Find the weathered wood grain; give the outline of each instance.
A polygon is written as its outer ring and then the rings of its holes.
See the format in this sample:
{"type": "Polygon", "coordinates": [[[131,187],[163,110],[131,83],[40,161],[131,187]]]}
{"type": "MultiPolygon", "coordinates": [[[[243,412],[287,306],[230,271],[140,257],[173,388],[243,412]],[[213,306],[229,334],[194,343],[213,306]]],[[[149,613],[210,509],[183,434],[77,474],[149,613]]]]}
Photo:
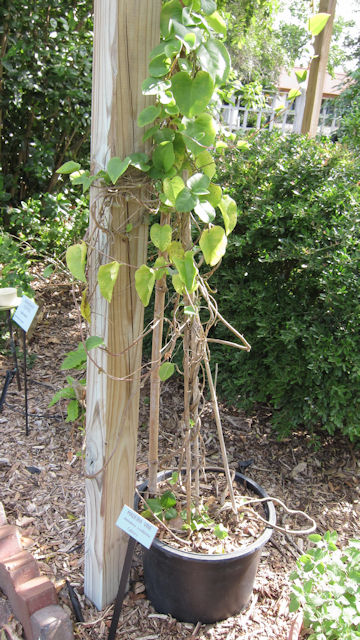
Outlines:
{"type": "MultiPolygon", "coordinates": [[[[91,308],[91,334],[104,337],[107,350],[99,348],[91,352],[88,363],[86,437],[86,471],[88,476],[86,483],[85,592],[98,608],[102,608],[114,599],[119,583],[126,547],[125,537],[115,525],[124,503],[132,505],[134,492],[141,357],[141,341],[131,346],[141,333],[143,326],[143,307],[136,293],[134,277],[135,268],[146,261],[147,227],[143,208],[138,204],[142,194],[142,187],[135,191],[132,199],[121,197],[104,208],[104,194],[98,186],[93,186],[91,196],[91,218],[89,232],[88,268],[89,272],[89,296],[91,308]],[[110,305],[102,297],[96,284],[97,266],[116,260],[122,263],[110,305]],[[132,232],[125,233],[127,222],[132,222],[132,232]],[[117,380],[129,376],[127,381],[117,380]]],[[[104,168],[111,157],[123,157],[132,152],[145,150],[142,140],[143,131],[137,127],[137,115],[151,100],[141,95],[141,84],[148,74],[148,53],[159,41],[159,31],[161,0],[95,0],[91,164],[93,172],[104,168]]]]}
{"type": "Polygon", "coordinates": [[[304,113],[301,130],[301,134],[306,134],[311,138],[316,137],[321,105],[330,45],[336,6],[336,0],[320,0],[319,13],[329,13],[330,17],[325,27],[315,39],[314,46],[314,56],[311,61],[304,113]]]}

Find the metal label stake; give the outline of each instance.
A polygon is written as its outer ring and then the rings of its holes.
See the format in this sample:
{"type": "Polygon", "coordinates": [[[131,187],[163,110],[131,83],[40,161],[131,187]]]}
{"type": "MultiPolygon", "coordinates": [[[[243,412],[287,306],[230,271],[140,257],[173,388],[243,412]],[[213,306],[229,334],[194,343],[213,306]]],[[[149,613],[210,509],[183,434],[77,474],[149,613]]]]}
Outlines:
{"type": "Polygon", "coordinates": [[[25,406],[25,427],[26,435],[29,435],[28,397],[27,370],[27,354],[26,335],[33,321],[38,309],[38,305],[26,296],[23,296],[20,303],[11,319],[22,329],[23,337],[23,348],[24,370],[24,384],[25,406]]]}
{"type": "Polygon", "coordinates": [[[10,349],[14,365],[13,369],[7,370],[3,387],[0,398],[0,411],[1,413],[5,401],[8,388],[14,377],[16,376],[18,389],[20,392],[21,387],[17,357],[16,348],[14,339],[11,313],[11,309],[15,308],[15,304],[13,307],[0,307],[0,311],[6,311],[7,317],[7,322],[9,331],[10,339],[10,349]]]}
{"type": "Polygon", "coordinates": [[[115,602],[111,624],[108,636],[108,640],[115,640],[115,637],[118,624],[122,609],[123,601],[125,596],[126,588],[130,572],[134,550],[136,542],[135,538],[129,537],[127,549],[122,572],[118,591],[115,602]]]}
{"type": "Polygon", "coordinates": [[[116,523],[116,525],[129,536],[128,545],[126,553],[117,596],[115,602],[113,615],[108,637],[108,640],[114,640],[125,594],[127,582],[130,572],[135,543],[138,542],[147,548],[151,547],[158,528],[143,517],[138,512],[126,505],[124,505],[116,523]]]}

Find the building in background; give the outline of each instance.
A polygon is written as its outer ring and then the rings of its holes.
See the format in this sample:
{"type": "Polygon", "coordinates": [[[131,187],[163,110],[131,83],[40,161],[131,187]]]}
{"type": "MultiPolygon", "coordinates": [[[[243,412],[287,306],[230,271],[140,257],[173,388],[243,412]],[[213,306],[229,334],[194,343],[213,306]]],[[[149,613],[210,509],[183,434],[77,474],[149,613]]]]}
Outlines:
{"type": "MultiPolygon", "coordinates": [[[[225,123],[232,131],[241,129],[264,128],[271,130],[275,127],[285,132],[293,132],[300,133],[305,103],[307,80],[300,85],[295,72],[304,71],[300,67],[296,67],[289,73],[283,69],[280,75],[276,93],[270,92],[264,92],[264,105],[260,107],[256,106],[252,108],[243,104],[240,96],[234,98],[233,104],[223,105],[222,114],[225,123]],[[289,91],[299,89],[301,94],[293,100],[288,100],[289,91]]],[[[322,103],[317,134],[331,136],[338,127],[341,116],[336,110],[336,99],[348,84],[348,76],[344,73],[336,73],[334,77],[327,73],[324,86],[322,103]]]]}

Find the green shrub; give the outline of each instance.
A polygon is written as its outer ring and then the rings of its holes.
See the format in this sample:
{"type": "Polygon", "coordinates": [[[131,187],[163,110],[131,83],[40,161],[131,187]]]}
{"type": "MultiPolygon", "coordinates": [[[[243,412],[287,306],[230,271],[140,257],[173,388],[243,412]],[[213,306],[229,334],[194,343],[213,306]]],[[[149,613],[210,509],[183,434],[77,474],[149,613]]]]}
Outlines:
{"type": "MultiPolygon", "coordinates": [[[[229,239],[229,248],[221,268],[221,276],[215,273],[214,280],[219,291],[219,307],[222,314],[244,334],[252,346],[250,354],[223,348],[212,349],[213,361],[219,363],[218,391],[229,401],[249,409],[255,402],[269,402],[274,407],[273,422],[281,434],[289,433],[300,425],[312,431],[320,427],[332,434],[338,428],[352,440],[359,436],[360,336],[359,332],[360,304],[359,187],[360,161],[339,145],[317,142],[294,135],[282,137],[275,133],[266,133],[249,140],[249,150],[228,152],[223,161],[219,180],[238,204],[241,211],[236,230],[229,239]]],[[[216,336],[229,339],[219,326],[216,330],[216,336]]]]}
{"type": "Polygon", "coordinates": [[[68,193],[62,193],[54,194],[46,193],[40,197],[33,197],[22,203],[20,207],[8,207],[8,228],[11,232],[22,240],[26,242],[39,254],[61,255],[69,245],[82,238],[86,230],[88,222],[88,197],[83,195],[79,197],[68,193]]]}
{"type": "Polygon", "coordinates": [[[352,540],[347,547],[341,550],[336,545],[337,533],[327,531],[323,537],[315,534],[308,537],[316,544],[297,560],[297,570],[291,574],[292,586],[290,601],[290,611],[296,611],[301,607],[304,612],[304,627],[311,631],[308,640],[354,640],[360,636],[360,540],[352,540]]]}
{"type": "Polygon", "coordinates": [[[30,284],[32,279],[28,271],[30,265],[30,261],[26,254],[21,249],[21,245],[7,234],[0,232],[0,287],[16,287],[19,292],[32,295],[32,290],[30,284]]]}
{"type": "MultiPolygon", "coordinates": [[[[10,196],[12,205],[16,206],[35,194],[54,190],[58,176],[54,172],[68,158],[85,162],[89,155],[90,129],[92,34],[93,30],[92,13],[92,4],[86,0],[55,2],[38,2],[26,5],[20,0],[6,0],[0,3],[1,47],[1,69],[0,104],[2,119],[2,143],[0,151],[0,163],[4,176],[4,187],[10,196]]],[[[6,208],[2,217],[6,225],[6,208]]]]}
{"type": "Polygon", "coordinates": [[[352,81],[342,93],[336,103],[337,107],[341,113],[340,126],[338,132],[339,139],[353,148],[358,150],[360,145],[360,69],[356,69],[351,75],[352,81]]]}

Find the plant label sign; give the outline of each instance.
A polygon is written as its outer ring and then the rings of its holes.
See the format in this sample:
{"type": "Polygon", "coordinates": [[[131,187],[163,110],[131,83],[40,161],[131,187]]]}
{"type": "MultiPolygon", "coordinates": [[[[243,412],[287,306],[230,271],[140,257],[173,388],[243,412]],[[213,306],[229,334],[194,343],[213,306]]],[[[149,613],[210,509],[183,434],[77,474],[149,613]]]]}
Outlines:
{"type": "Polygon", "coordinates": [[[24,295],[23,295],[20,303],[12,318],[13,321],[22,329],[26,332],[28,331],[34,318],[36,314],[38,309],[38,305],[31,299],[24,295]]]}
{"type": "Polygon", "coordinates": [[[146,548],[150,548],[157,532],[158,528],[125,504],[115,525],[122,529],[122,530],[146,548]]]}

